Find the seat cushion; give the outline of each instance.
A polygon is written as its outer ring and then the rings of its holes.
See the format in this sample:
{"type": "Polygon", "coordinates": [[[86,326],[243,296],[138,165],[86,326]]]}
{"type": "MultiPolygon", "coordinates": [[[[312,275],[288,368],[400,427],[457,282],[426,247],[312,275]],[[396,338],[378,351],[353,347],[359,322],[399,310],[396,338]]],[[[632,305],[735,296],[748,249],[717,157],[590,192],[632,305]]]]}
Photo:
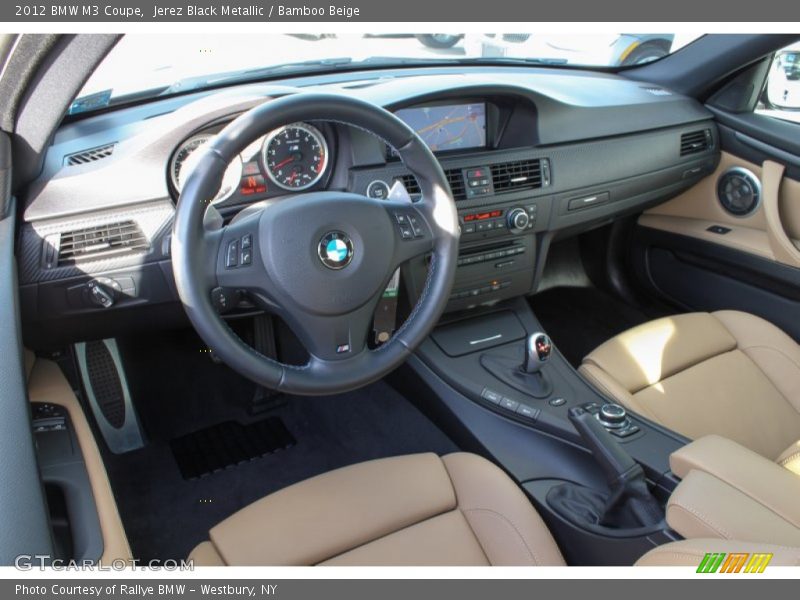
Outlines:
{"type": "Polygon", "coordinates": [[[721,311],[713,313],[690,313],[656,320],[634,328],[604,343],[586,357],[580,369],[581,373],[602,392],[633,411],[693,439],[709,434],[719,434],[735,441],[772,460],[777,460],[788,446],[800,438],[800,347],[782,331],[759,317],[736,311],[721,311]]]}
{"type": "MultiPolygon", "coordinates": [[[[800,548],[749,542],[738,540],[708,539],[692,539],[673,542],[656,547],[645,554],[637,561],[636,566],[688,566],[697,568],[706,555],[722,553],[726,555],[737,554],[747,554],[749,559],[755,554],[764,554],[771,555],[768,566],[800,566],[800,548]]],[[[723,564],[718,568],[723,571],[723,564]]]]}
{"type": "Polygon", "coordinates": [[[434,454],[411,455],[371,461],[332,471],[276,492],[240,510],[211,530],[210,541],[200,544],[189,557],[198,565],[501,565],[561,565],[564,561],[548,530],[520,488],[497,467],[474,454],[456,453],[441,458],[434,454]]]}

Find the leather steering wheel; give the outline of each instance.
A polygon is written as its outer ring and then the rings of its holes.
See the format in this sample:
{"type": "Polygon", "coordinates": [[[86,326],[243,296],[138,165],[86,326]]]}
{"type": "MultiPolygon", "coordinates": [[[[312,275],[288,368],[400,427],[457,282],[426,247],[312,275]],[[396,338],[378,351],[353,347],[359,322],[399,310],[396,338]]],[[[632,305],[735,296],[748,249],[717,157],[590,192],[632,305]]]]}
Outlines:
{"type": "Polygon", "coordinates": [[[266,102],[237,117],[210,142],[184,185],[176,208],[171,247],[173,268],[178,292],[188,316],[201,337],[222,360],[244,376],[268,388],[299,394],[316,395],[351,390],[376,380],[401,364],[429,333],[442,314],[450,294],[457,261],[459,231],[457,213],[448,182],[436,158],[416,133],[391,113],[370,103],[342,95],[299,93],[266,102]],[[418,201],[380,200],[338,191],[302,193],[249,210],[226,226],[206,216],[229,162],[257,138],[283,125],[309,120],[338,122],[370,131],[394,148],[420,185],[421,197],[418,201]],[[309,363],[299,366],[280,363],[253,350],[229,328],[213,305],[212,290],[245,290],[264,307],[283,318],[309,352],[309,363]],[[394,271],[411,258],[429,254],[430,260],[427,279],[413,312],[387,343],[372,351],[366,346],[374,312],[394,271]],[[247,265],[228,266],[226,256],[232,244],[240,246],[249,243],[253,260],[247,265]],[[403,224],[413,225],[412,236],[403,224]]]}

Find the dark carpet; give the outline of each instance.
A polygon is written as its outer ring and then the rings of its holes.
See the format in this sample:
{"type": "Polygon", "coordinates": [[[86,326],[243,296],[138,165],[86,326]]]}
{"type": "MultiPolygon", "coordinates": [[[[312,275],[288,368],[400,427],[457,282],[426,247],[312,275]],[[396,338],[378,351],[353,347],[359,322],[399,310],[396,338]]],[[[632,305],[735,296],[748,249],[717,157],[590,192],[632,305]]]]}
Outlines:
{"type": "Polygon", "coordinates": [[[194,546],[205,539],[210,528],[237,510],[270,493],[304,479],[346,465],[375,458],[426,451],[443,454],[457,450],[454,444],[410,403],[382,381],[351,393],[319,398],[289,397],[286,403],[258,417],[248,416],[247,405],[255,386],[224,366],[212,363],[196,336],[180,332],[156,339],[126,340],[120,344],[132,393],[149,443],[143,448],[120,456],[104,452],[109,475],[134,555],[140,559],[186,557],[194,546]],[[184,479],[169,445],[173,439],[225,421],[251,423],[266,417],[279,417],[296,442],[295,446],[193,480],[184,479]]]}

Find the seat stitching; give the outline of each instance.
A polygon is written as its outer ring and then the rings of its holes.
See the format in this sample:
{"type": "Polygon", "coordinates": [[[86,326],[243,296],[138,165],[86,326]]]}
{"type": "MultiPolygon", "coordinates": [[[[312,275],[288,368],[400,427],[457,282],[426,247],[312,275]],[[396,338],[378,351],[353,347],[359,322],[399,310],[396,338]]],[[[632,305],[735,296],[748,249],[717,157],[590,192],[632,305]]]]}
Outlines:
{"type": "Polygon", "coordinates": [[[729,539],[733,539],[732,535],[722,528],[716,525],[708,518],[695,509],[677,504],[670,504],[667,509],[679,509],[691,514],[718,534],[724,538],[729,539]]]}
{"type": "Polygon", "coordinates": [[[535,565],[540,567],[541,563],[534,552],[530,547],[522,534],[513,521],[504,515],[494,510],[486,508],[473,508],[471,509],[462,509],[462,512],[467,513],[485,513],[499,518],[507,523],[512,528],[519,538],[535,565]]]}

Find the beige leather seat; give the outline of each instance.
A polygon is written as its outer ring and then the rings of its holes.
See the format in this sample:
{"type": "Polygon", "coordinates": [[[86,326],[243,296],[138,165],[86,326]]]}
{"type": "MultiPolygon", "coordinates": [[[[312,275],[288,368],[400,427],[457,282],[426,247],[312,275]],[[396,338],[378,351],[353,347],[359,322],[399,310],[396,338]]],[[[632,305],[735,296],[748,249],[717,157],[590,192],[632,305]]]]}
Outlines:
{"type": "MultiPolygon", "coordinates": [[[[523,492],[497,467],[474,454],[456,453],[440,458],[430,453],[371,461],[339,469],[289,487],[264,498],[234,514],[211,530],[209,540],[196,547],[190,556],[196,566],[325,565],[354,566],[384,565],[393,566],[487,566],[491,565],[564,566],[564,560],[551,535],[523,492]]],[[[644,555],[637,563],[644,566],[675,565],[697,566],[707,552],[760,552],[775,553],[771,565],[800,565],[800,549],[719,539],[683,540],[663,545],[644,555]]]]}
{"type": "Polygon", "coordinates": [[[602,344],[584,359],[579,371],[602,392],[633,411],[693,439],[709,434],[724,436],[796,472],[800,470],[800,346],[777,327],[754,315],[735,311],[721,311],[712,313],[692,313],[659,319],[631,329],[602,344]]]}
{"type": "Polygon", "coordinates": [[[550,533],[520,488],[500,469],[479,456],[457,452],[441,458],[434,454],[421,454],[370,461],[329,472],[271,494],[232,515],[210,531],[210,540],[197,546],[190,555],[197,566],[250,565],[564,565],[564,561],[550,533]]]}

